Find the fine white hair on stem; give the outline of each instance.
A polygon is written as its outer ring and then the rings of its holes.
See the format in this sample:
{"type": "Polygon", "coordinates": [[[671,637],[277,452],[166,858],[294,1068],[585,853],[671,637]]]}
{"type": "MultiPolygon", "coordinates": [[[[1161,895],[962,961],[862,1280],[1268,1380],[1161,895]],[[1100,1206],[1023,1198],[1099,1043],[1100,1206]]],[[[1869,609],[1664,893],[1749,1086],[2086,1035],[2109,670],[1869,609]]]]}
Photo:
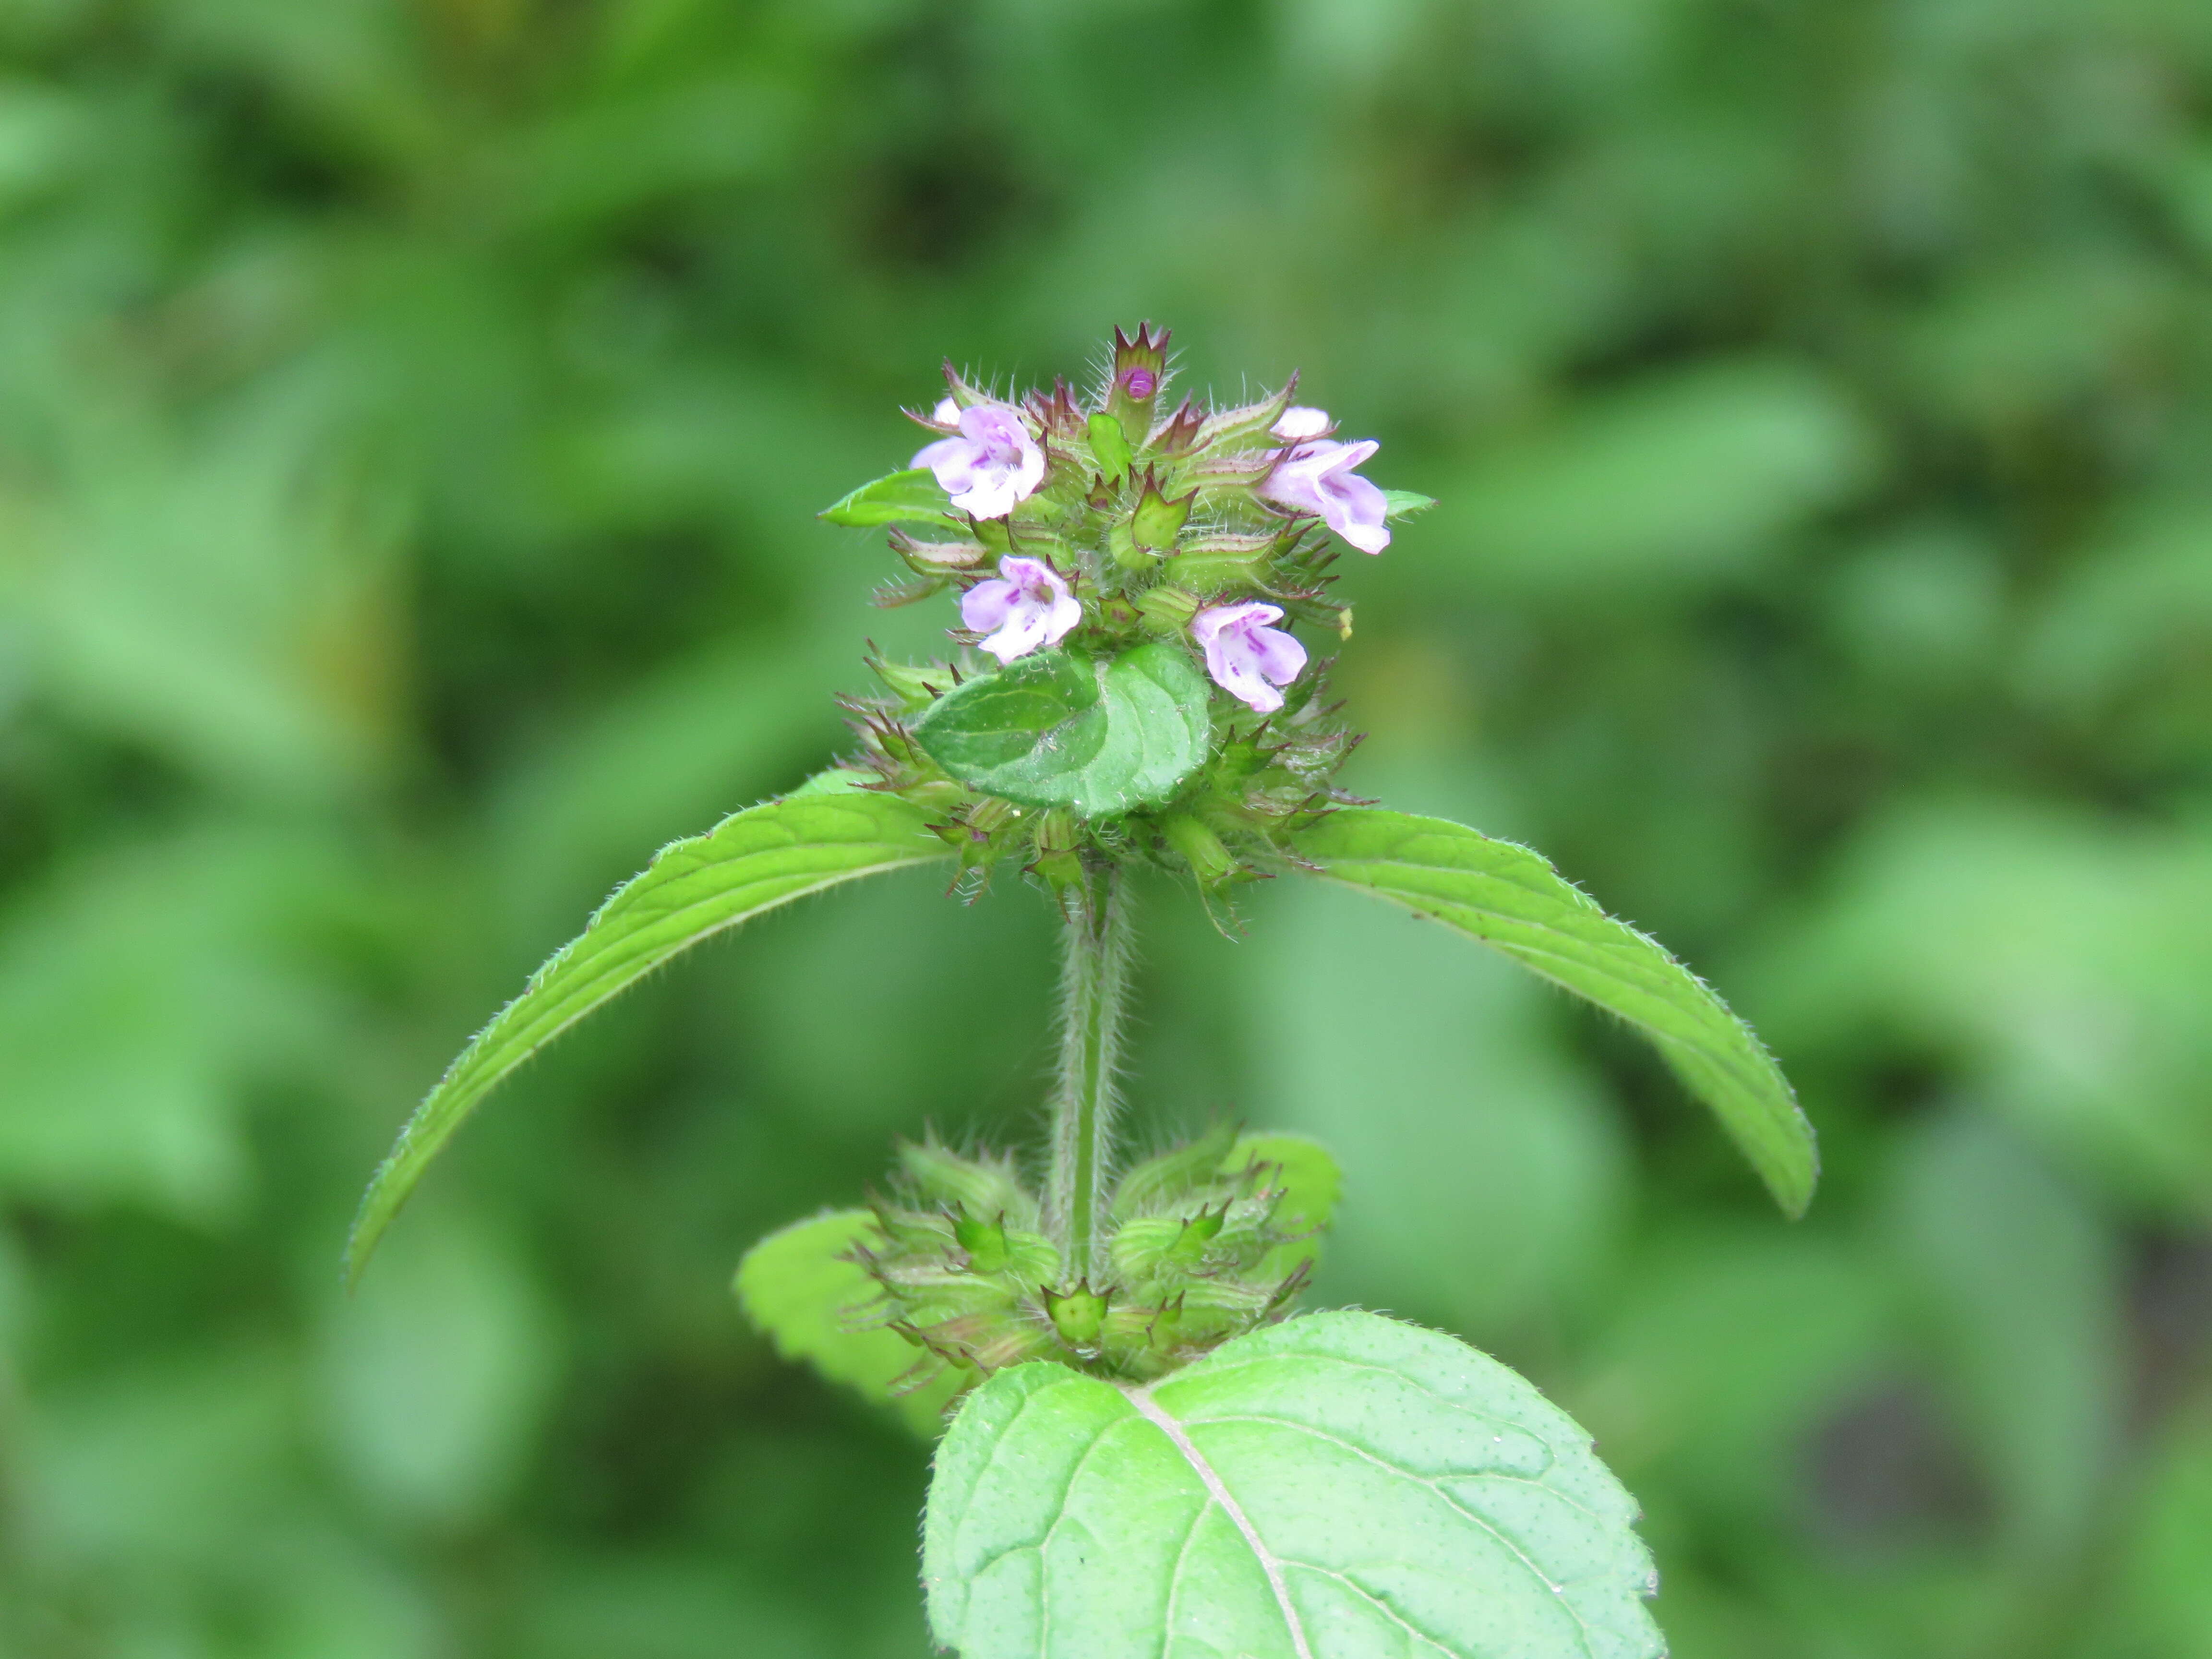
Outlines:
{"type": "Polygon", "coordinates": [[[1101,1221],[1120,1101],[1123,1026],[1131,958],[1128,895],[1117,871],[1100,870],[1066,901],[1065,942],[1060,1015],[1061,1051],[1053,1102],[1049,1173],[1045,1197],[1046,1226],[1062,1252],[1064,1278],[1072,1284],[1100,1272],[1101,1221]]]}

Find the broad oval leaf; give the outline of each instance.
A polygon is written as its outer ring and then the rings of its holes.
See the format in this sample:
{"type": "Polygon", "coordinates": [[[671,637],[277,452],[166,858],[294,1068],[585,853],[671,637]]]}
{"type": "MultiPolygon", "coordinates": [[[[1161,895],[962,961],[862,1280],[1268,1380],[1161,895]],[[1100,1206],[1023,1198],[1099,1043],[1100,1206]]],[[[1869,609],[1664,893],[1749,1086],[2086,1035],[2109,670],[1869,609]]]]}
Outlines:
{"type": "Polygon", "coordinates": [[[915,1389],[900,1388],[927,1355],[883,1325],[868,1326],[865,1316],[882,1298],[878,1285],[848,1254],[856,1244],[881,1241],[873,1217],[865,1209],[828,1212],[789,1225],[762,1240],[744,1255],[732,1287],[746,1315],[787,1358],[808,1362],[830,1380],[850,1387],[874,1403],[894,1407],[915,1432],[933,1437],[940,1426],[944,1408],[962,1386],[963,1373],[947,1366],[915,1389]]]}
{"type": "Polygon", "coordinates": [[[704,835],[674,842],[605,902],[580,934],[537,970],[521,994],[473,1038],[415,1113],[373,1179],[355,1223],[347,1254],[347,1275],[357,1277],[377,1241],[434,1156],[490,1089],[560,1033],[681,951],[716,933],[805,895],[865,876],[950,858],[952,849],[929,830],[925,812],[894,797],[859,791],[836,781],[737,812],[704,835]]]}
{"type": "Polygon", "coordinates": [[[953,528],[964,528],[964,521],[957,516],[946,493],[927,467],[894,472],[860,486],[818,514],[833,523],[859,527],[872,527],[900,523],[923,523],[953,528]]]}
{"type": "Polygon", "coordinates": [[[1649,1555],[1633,1530],[1635,1503],[1595,1456],[1588,1435],[1516,1374],[1455,1339],[1372,1314],[1344,1310],[1306,1316],[1237,1339],[1152,1386],[1127,1388],[1048,1363],[999,1371],[969,1398],[938,1451],[924,1526],[924,1572],[933,1634],[969,1659],[1656,1659],[1665,1645],[1644,1603],[1656,1584],[1649,1555]]]}
{"type": "Polygon", "coordinates": [[[1632,1024],[1652,1041],[1679,1079],[1712,1109],[1788,1214],[1801,1215],[1810,1200],[1819,1170],[1815,1137],[1780,1068],[1752,1031],[1711,989],[1654,940],[1605,913],[1534,851],[1447,821],[1374,808],[1338,811],[1294,837],[1290,850],[1313,872],[1449,924],[1632,1024]]]}
{"type": "Polygon", "coordinates": [[[966,681],[933,704],[914,724],[915,739],[949,775],[979,789],[1025,805],[1071,807],[1085,817],[1107,817],[1168,800],[1204,761],[1211,735],[1210,687],[1187,654],[1171,644],[1144,645],[1108,662],[1051,650],[1021,658],[996,673],[966,681]]]}

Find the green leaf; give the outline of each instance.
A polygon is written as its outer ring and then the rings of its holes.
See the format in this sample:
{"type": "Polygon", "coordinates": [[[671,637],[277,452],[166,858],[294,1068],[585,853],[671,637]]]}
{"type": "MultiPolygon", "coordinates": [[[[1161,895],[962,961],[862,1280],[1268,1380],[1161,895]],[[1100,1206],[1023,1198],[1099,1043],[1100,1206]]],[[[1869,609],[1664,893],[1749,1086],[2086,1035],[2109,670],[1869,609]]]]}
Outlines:
{"type": "Polygon", "coordinates": [[[1006,799],[1036,807],[1067,806],[1089,817],[1106,817],[1169,799],[1204,760],[1211,733],[1210,690],[1205,678],[1181,648],[1162,641],[1140,647],[1108,663],[1052,650],[1018,659],[995,674],[967,681],[931,706],[914,724],[914,734],[920,745],[954,778],[1006,799]]]}
{"type": "Polygon", "coordinates": [[[1273,1133],[1243,1134],[1219,1166],[1223,1174],[1235,1174],[1259,1165],[1267,1165],[1267,1185],[1283,1192],[1272,1217],[1274,1226],[1286,1232],[1314,1234],[1312,1237],[1279,1246],[1269,1254],[1261,1275],[1286,1277],[1304,1262],[1317,1261],[1322,1246],[1321,1232],[1329,1223],[1341,1189],[1341,1175],[1334,1156],[1317,1141],[1298,1134],[1273,1133]]]}
{"type": "Polygon", "coordinates": [[[933,1635],[966,1659],[1177,1659],[1248,1655],[1273,1658],[1657,1659],[1664,1644],[1644,1603],[1656,1583],[1649,1555],[1632,1528],[1635,1503],[1593,1455],[1588,1436],[1518,1375],[1453,1338],[1362,1311],[1309,1315],[1239,1338],[1153,1386],[1127,1389],[1048,1363],[999,1371],[969,1397],[938,1450],[925,1523],[924,1571],[933,1635]]]}
{"type": "Polygon", "coordinates": [[[927,523],[951,528],[965,528],[965,521],[955,515],[948,496],[929,469],[920,468],[892,473],[856,489],[818,515],[832,523],[859,527],[871,527],[899,523],[927,523]]]}
{"type": "Polygon", "coordinates": [[[801,793],[738,811],[704,835],[673,843],[658,854],[648,868],[611,895],[579,936],[538,969],[524,989],[471,1041],[417,1109],[371,1182],[356,1220],[346,1260],[349,1279],[357,1277],[380,1237],[432,1159],[488,1092],[554,1037],[680,952],[715,933],[805,895],[864,876],[950,858],[951,849],[928,830],[926,813],[894,797],[868,793],[801,793]]]}
{"type": "Polygon", "coordinates": [[[1708,987],[1653,940],[1608,915],[1532,851],[1447,821],[1376,809],[1347,809],[1333,814],[1293,838],[1291,851],[1316,872],[1445,922],[1634,1024],[1652,1041],[1680,1080],[1713,1110],[1789,1215],[1802,1214],[1818,1179],[1815,1138],[1780,1069],[1753,1034],[1708,987]]]}
{"type": "Polygon", "coordinates": [[[1383,492],[1386,503],[1386,518],[1394,519],[1415,515],[1436,505],[1436,498],[1416,492],[1396,489],[1387,489],[1383,492]]]}
{"type": "Polygon", "coordinates": [[[900,1394],[893,1386],[927,1356],[887,1328],[856,1328],[855,1322],[880,1296],[875,1282],[847,1253],[857,1243],[881,1241],[872,1215],[863,1209],[829,1212],[792,1224],[760,1241],[742,1259],[732,1287],[746,1316],[787,1358],[806,1361],[830,1380],[852,1388],[874,1403],[893,1406],[917,1433],[933,1437],[941,1425],[943,1409],[962,1386],[963,1373],[949,1367],[920,1388],[900,1394]]]}

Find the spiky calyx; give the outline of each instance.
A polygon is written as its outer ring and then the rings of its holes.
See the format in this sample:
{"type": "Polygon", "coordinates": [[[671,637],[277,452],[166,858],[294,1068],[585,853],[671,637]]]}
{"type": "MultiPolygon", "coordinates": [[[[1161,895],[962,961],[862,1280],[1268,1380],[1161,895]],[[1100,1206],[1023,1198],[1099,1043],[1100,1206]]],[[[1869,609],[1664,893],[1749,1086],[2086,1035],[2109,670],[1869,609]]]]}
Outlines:
{"type": "Polygon", "coordinates": [[[1041,1230],[1038,1200],[1005,1158],[960,1157],[933,1142],[901,1146],[897,1195],[875,1204],[876,1236],[853,1254],[880,1288],[877,1303],[846,1313],[854,1323],[888,1327],[921,1351],[903,1386],[921,1388],[951,1367],[973,1381],[1010,1364],[1048,1358],[1104,1376],[1141,1382],[1170,1372],[1242,1333],[1285,1316],[1310,1272],[1318,1231],[1292,1209],[1281,1163],[1241,1156],[1234,1131],[1223,1127],[1190,1145],[1135,1166],[1116,1184],[1103,1255],[1109,1271],[1077,1274],[1041,1230]]]}

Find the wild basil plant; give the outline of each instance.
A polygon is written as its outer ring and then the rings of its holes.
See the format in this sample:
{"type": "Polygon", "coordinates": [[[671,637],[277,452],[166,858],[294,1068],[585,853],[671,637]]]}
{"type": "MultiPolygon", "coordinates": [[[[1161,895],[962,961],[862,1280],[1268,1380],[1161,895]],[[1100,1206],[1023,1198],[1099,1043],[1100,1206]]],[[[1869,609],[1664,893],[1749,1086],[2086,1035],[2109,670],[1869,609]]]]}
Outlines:
{"type": "Polygon", "coordinates": [[[969,1659],[1366,1659],[1366,1656],[1632,1659],[1664,1650],[1645,1604],[1656,1581],[1629,1499],[1576,1425],[1513,1372],[1453,1338],[1365,1311],[1295,1313],[1339,1189],[1328,1152],[1302,1137],[1220,1127],[1165,1154],[1128,1164],[1115,1133],[1133,928],[1127,872],[1144,866],[1182,878],[1226,928],[1241,885],[1269,877],[1340,883],[1482,942],[1636,1026],[1721,1121],[1789,1212],[1803,1209],[1816,1176],[1813,1137],[1774,1061],[1714,994],[1652,940],[1603,913],[1529,849],[1350,797],[1333,780],[1358,737],[1335,719],[1313,650],[1352,626],[1331,590],[1338,542],[1376,556],[1429,500],[1363,477],[1377,444],[1339,440],[1331,416],[1281,392],[1240,408],[1169,401],[1164,331],[1115,339],[1102,387],[1002,398],[951,372],[912,465],[856,489],[823,515],[839,525],[884,527],[905,575],[880,600],[957,602],[956,654],[922,664],[875,660],[883,695],[854,708],[855,750],[797,789],[661,850],[467,1047],[410,1122],[366,1196],[349,1258],[356,1273],[425,1167],[490,1088],[558,1034],[688,946],[802,895],[908,866],[945,866],[957,895],[1028,889],[1057,908],[1064,930],[1059,1064],[1042,1158],[957,1152],[931,1138],[900,1146],[883,1198],[801,1221],[757,1245],[737,1273],[743,1306],[784,1351],[935,1431],[943,1423],[924,1525],[923,1574],[933,1633],[969,1659]]]}

